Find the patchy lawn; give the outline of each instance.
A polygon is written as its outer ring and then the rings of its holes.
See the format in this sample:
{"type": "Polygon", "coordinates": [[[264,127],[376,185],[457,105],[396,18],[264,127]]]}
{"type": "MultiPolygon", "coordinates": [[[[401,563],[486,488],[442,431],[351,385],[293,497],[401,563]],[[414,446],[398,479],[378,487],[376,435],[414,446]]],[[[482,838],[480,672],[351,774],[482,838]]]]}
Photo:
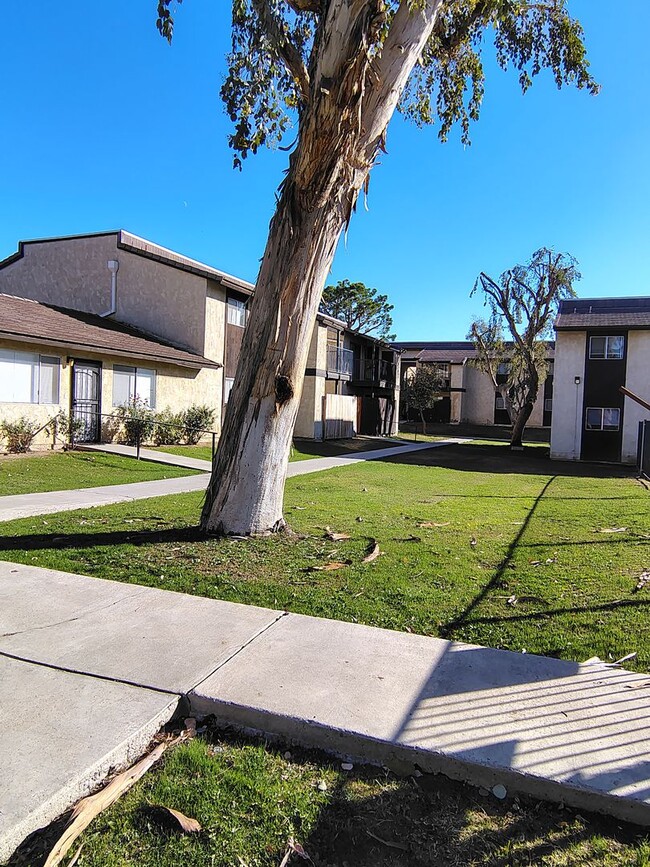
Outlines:
{"type": "MultiPolygon", "coordinates": [[[[319,753],[271,746],[259,740],[228,737],[209,730],[205,736],[172,749],[158,767],[148,773],[122,800],[95,820],[71,851],[71,856],[84,843],[79,864],[85,867],[242,867],[279,867],[290,837],[303,847],[311,862],[292,855],[289,865],[313,863],[317,867],[507,867],[538,865],[551,866],[650,867],[650,845],[638,828],[525,799],[500,802],[481,790],[434,775],[400,778],[386,769],[359,767],[344,771],[339,762],[319,753]],[[203,830],[197,834],[183,835],[160,826],[153,807],[170,807],[198,820],[203,830]]],[[[11,867],[39,867],[57,835],[53,832],[23,846],[10,862],[11,867]]]]}
{"type": "Polygon", "coordinates": [[[65,452],[39,453],[22,456],[0,456],[0,496],[61,490],[67,490],[169,478],[194,474],[194,471],[157,464],[109,454],[71,451],[65,452]]]}
{"type": "Polygon", "coordinates": [[[46,533],[39,517],[5,524],[0,556],[21,562],[251,604],[581,661],[594,655],[614,660],[636,650],[639,658],[625,665],[650,670],[650,584],[635,592],[639,575],[650,567],[650,493],[625,470],[549,462],[536,448],[512,454],[506,446],[467,444],[434,449],[290,479],[286,486],[285,513],[296,534],[244,541],[202,538],[195,527],[202,494],[189,494],[49,516],[46,533]],[[383,555],[365,565],[362,560],[373,539],[377,540],[383,555]],[[327,527],[352,537],[337,543],[324,538],[327,527]],[[329,572],[316,569],[332,562],[348,564],[329,572]]]}
{"type": "MultiPolygon", "coordinates": [[[[290,455],[290,461],[301,461],[326,456],[337,456],[362,451],[367,451],[389,447],[400,444],[386,439],[373,437],[357,437],[346,440],[330,440],[323,442],[318,442],[311,440],[297,440],[293,443],[290,455]]],[[[176,446],[160,446],[158,450],[174,454],[206,460],[212,460],[212,449],[210,445],[199,445],[195,446],[180,445],[176,446]]]]}

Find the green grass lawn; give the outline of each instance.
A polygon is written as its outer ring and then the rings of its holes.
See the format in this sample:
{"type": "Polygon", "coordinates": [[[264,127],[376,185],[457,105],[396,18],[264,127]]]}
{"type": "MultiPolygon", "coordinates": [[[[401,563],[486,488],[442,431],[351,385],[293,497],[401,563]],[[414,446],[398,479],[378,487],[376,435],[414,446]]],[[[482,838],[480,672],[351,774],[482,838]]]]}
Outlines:
{"type": "MultiPolygon", "coordinates": [[[[540,864],[546,867],[650,867],[650,844],[634,829],[602,818],[585,816],[526,799],[498,802],[492,797],[482,797],[478,790],[435,775],[401,778],[387,770],[365,767],[343,770],[339,762],[317,753],[271,746],[252,739],[236,739],[208,731],[207,735],[171,749],[158,767],[148,773],[120,802],[97,818],[71,850],[71,855],[83,844],[79,867],[279,867],[290,838],[303,847],[311,861],[292,855],[289,865],[312,864],[316,867],[520,867],[540,864]],[[184,836],[160,824],[155,807],[171,807],[200,822],[201,832],[184,836]]],[[[57,834],[53,831],[27,846],[10,860],[11,867],[40,867],[57,834]]]]}
{"type": "Polygon", "coordinates": [[[0,457],[0,496],[60,490],[67,490],[193,475],[194,471],[102,453],[68,451],[29,455],[22,457],[0,457]]]}
{"type": "Polygon", "coordinates": [[[412,453],[395,459],[370,462],[287,480],[284,512],[296,534],[242,541],[202,538],[195,527],[203,495],[189,494],[49,516],[46,533],[39,517],[6,523],[0,545],[0,557],[26,563],[262,606],[581,661],[594,655],[614,660],[636,650],[639,657],[628,666],[650,670],[650,587],[634,592],[639,575],[650,567],[650,494],[638,481],[621,471],[552,463],[535,448],[513,456],[505,446],[468,444],[412,453]],[[370,564],[361,562],[372,539],[378,540],[383,555],[370,564]],[[335,543],[324,537],[326,526],[353,538],[335,543]],[[333,571],[313,570],[330,562],[349,563],[333,571]]]}
{"type": "MultiPolygon", "coordinates": [[[[389,447],[396,444],[384,439],[363,437],[358,437],[353,439],[319,442],[311,440],[295,440],[292,446],[289,459],[291,462],[311,459],[326,456],[337,456],[355,452],[389,447]]],[[[197,458],[204,460],[212,460],[212,445],[199,445],[193,446],[183,445],[159,446],[158,450],[173,454],[197,458]]],[[[431,437],[432,441],[442,437],[431,437]]]]}

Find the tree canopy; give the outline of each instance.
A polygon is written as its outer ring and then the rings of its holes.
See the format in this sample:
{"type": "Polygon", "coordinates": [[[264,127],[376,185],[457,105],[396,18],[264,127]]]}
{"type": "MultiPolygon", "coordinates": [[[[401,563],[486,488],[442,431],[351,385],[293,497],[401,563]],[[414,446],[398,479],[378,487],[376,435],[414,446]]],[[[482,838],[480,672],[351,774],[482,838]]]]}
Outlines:
{"type": "MultiPolygon", "coordinates": [[[[264,145],[277,146],[309,105],[326,95],[332,82],[320,61],[327,48],[325,44],[327,20],[340,15],[343,26],[352,26],[359,15],[366,19],[363,47],[377,76],[381,73],[382,50],[390,45],[392,35],[399,35],[399,18],[422,7],[439,7],[434,27],[404,87],[397,108],[418,125],[438,124],[440,139],[446,140],[452,127],[458,122],[464,144],[470,141],[470,122],[478,119],[484,92],[483,54],[488,30],[492,32],[497,61],[502,69],[514,68],[524,93],[541,70],[549,69],[558,88],[569,83],[595,94],[600,89],[590,72],[580,22],[570,16],[567,0],[347,0],[232,0],[232,47],[227,59],[229,69],[220,93],[234,128],[229,138],[236,164],[264,145]]],[[[160,33],[171,43],[175,23],[169,7],[183,0],[159,0],[157,24],[160,33]]],[[[358,101],[371,89],[371,81],[359,81],[358,101]]]]}
{"type": "Polygon", "coordinates": [[[376,289],[368,287],[362,282],[351,282],[347,279],[325,287],[320,306],[320,311],[337,319],[344,321],[349,329],[384,340],[394,340],[396,335],[389,333],[393,323],[390,313],[395,307],[388,303],[388,295],[378,294],[376,289]]]}
{"type": "Polygon", "coordinates": [[[438,367],[430,364],[418,364],[413,375],[407,379],[404,398],[405,403],[411,406],[420,414],[423,434],[426,434],[426,426],[425,411],[432,408],[439,398],[439,393],[444,387],[445,381],[438,367]]]}
{"type": "Polygon", "coordinates": [[[511,445],[520,447],[524,430],[532,412],[539,390],[547,375],[548,343],[560,299],[575,296],[573,284],[581,278],[575,258],[566,253],[557,253],[547,248],[539,248],[526,263],[517,265],[501,274],[498,282],[482,272],[477,279],[471,294],[481,291],[489,311],[488,319],[478,318],[472,323],[468,336],[475,344],[477,355],[474,364],[491,378],[495,390],[502,394],[505,406],[513,426],[511,445]],[[505,367],[507,374],[499,375],[505,367]]]}

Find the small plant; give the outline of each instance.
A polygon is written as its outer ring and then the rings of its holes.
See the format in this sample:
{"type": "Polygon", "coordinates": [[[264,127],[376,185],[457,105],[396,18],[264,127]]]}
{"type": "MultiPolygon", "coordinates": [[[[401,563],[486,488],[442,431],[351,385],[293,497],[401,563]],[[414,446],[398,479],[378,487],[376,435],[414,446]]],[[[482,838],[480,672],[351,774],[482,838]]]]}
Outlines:
{"type": "Polygon", "coordinates": [[[153,440],[156,445],[171,445],[180,443],[184,434],[184,426],[183,413],[174,413],[168,408],[156,414],[155,421],[155,427],[153,433],[153,440]]]}
{"type": "Polygon", "coordinates": [[[206,405],[192,405],[180,414],[182,418],[183,437],[186,443],[191,445],[195,445],[200,441],[202,432],[210,430],[214,420],[215,411],[206,405]]]}
{"type": "Polygon", "coordinates": [[[155,421],[155,414],[145,401],[136,396],[134,400],[116,410],[115,415],[120,421],[123,429],[122,438],[126,445],[137,445],[150,439],[154,429],[155,421]]]}
{"type": "Polygon", "coordinates": [[[84,423],[83,419],[79,418],[61,411],[55,419],[56,428],[55,435],[60,434],[69,443],[74,443],[78,438],[84,429],[84,423]]]}
{"type": "Polygon", "coordinates": [[[0,436],[6,440],[6,451],[9,453],[25,453],[29,450],[34,438],[40,429],[39,424],[23,416],[13,421],[4,421],[0,422],[0,436]]]}

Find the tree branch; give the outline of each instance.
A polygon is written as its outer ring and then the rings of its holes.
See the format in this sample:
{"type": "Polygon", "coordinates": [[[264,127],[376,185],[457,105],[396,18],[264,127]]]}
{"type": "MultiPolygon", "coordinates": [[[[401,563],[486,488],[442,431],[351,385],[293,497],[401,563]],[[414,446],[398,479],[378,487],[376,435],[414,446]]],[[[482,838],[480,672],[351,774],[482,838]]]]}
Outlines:
{"type": "Polygon", "coordinates": [[[292,43],[285,31],[282,23],[274,14],[267,0],[252,0],[252,4],[259,16],[267,36],[290,74],[298,85],[303,101],[308,103],[310,96],[310,81],[307,69],[299,52],[292,43]]]}

